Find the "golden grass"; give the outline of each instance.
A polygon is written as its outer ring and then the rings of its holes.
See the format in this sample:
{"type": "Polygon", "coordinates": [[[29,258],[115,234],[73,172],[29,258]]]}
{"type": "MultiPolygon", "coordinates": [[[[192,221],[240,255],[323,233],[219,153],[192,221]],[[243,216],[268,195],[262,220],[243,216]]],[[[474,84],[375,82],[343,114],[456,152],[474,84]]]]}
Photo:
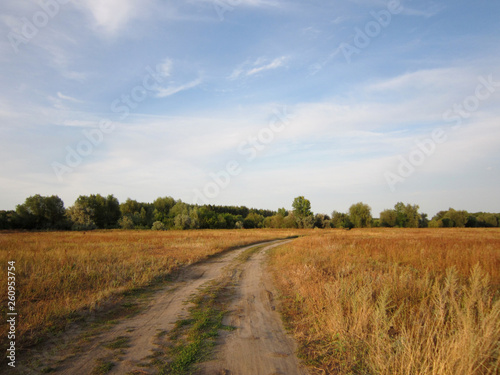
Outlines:
{"type": "MultiPolygon", "coordinates": [[[[162,280],[180,267],[199,261],[233,247],[297,234],[297,231],[281,230],[220,230],[216,231],[117,231],[18,233],[0,232],[0,264],[4,265],[0,276],[0,285],[7,289],[7,261],[16,261],[17,309],[19,313],[17,332],[17,342],[18,348],[35,343],[47,333],[64,327],[64,321],[76,312],[89,311],[98,308],[101,303],[120,293],[153,284],[162,280]]],[[[3,317],[7,312],[7,293],[1,293],[0,310],[3,317]]],[[[4,319],[0,327],[1,342],[7,338],[7,326],[4,319]]]]}
{"type": "Polygon", "coordinates": [[[500,229],[436,229],[424,230],[372,229],[346,231],[339,230],[323,231],[315,235],[298,239],[272,253],[271,268],[283,297],[283,311],[288,326],[299,341],[299,352],[314,374],[413,374],[417,375],[500,374],[500,229]]]}

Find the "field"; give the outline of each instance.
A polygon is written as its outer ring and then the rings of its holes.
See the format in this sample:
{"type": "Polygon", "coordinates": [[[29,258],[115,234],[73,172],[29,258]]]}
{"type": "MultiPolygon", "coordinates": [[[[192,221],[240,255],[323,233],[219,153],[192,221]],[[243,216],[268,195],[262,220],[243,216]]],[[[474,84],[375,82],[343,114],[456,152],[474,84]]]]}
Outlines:
{"type": "Polygon", "coordinates": [[[272,256],[272,267],[275,278],[284,299],[284,314],[287,325],[294,334],[300,346],[300,355],[315,374],[498,374],[500,369],[500,230],[463,230],[360,230],[327,232],[298,239],[288,245],[275,250],[272,256]]]}
{"type": "MultiPolygon", "coordinates": [[[[20,314],[17,328],[18,348],[28,348],[57,332],[92,312],[130,304],[124,297],[139,298],[138,290],[158,290],[159,286],[171,283],[172,289],[165,289],[152,300],[146,315],[153,336],[158,326],[171,327],[193,293],[202,286],[213,285],[198,297],[205,301],[198,308],[211,305],[221,309],[212,313],[220,319],[228,313],[231,331],[228,340],[248,344],[248,330],[257,330],[246,355],[247,366],[260,365],[270,373],[277,364],[289,359],[287,366],[294,366],[293,352],[283,336],[277,342],[285,345],[271,358],[258,359],[266,333],[250,324],[245,314],[258,314],[262,327],[276,326],[275,307],[282,315],[286,327],[298,344],[298,356],[304,365],[286,374],[436,374],[498,374],[500,370],[500,229],[355,229],[350,231],[334,230],[129,231],[60,232],[44,233],[0,233],[0,260],[5,266],[0,278],[2,284],[7,285],[7,261],[16,261],[17,307],[20,314]],[[296,235],[300,237],[269,250],[268,267],[263,264],[266,249],[255,248],[227,251],[237,247],[296,235]],[[273,287],[259,281],[269,278],[278,290],[279,298],[273,296],[273,287]],[[156,308],[164,312],[165,306],[173,310],[170,317],[154,313],[156,308]],[[256,295],[262,310],[249,309],[256,295]],[[185,278],[177,279],[178,270],[190,270],[185,278]]],[[[46,354],[44,366],[52,372],[93,361],[113,373],[164,373],[172,364],[171,351],[167,343],[145,337],[146,324],[135,334],[128,330],[126,315],[122,315],[112,330],[102,337],[87,335],[88,345],[106,356],[93,358],[93,352],[52,363],[46,354]],[[162,365],[128,369],[122,366],[138,366],[139,360],[153,349],[158,353],[163,350],[162,365]],[[145,348],[143,339],[155,347],[145,348]]],[[[210,333],[210,342],[233,359],[240,355],[234,347],[215,340],[217,328],[210,333]]],[[[202,364],[203,368],[227,371],[230,362],[220,359],[214,363],[202,364]]],[[[208,359],[193,354],[187,362],[183,356],[176,360],[186,363],[186,374],[192,371],[191,365],[208,359]]],[[[6,292],[1,299],[1,313],[6,316],[7,298],[6,292]]],[[[138,311],[130,321],[141,325],[144,318],[138,311]]],[[[201,347],[206,333],[198,333],[194,342],[201,347]]],[[[187,331],[194,320],[176,322],[187,331]]],[[[2,322],[0,336],[5,340],[8,326],[2,322]]],[[[193,343],[187,342],[185,347],[191,350],[193,343]]],[[[225,327],[221,320],[214,327],[225,327]]]]}
{"type": "MultiPolygon", "coordinates": [[[[164,280],[181,266],[192,264],[229,249],[261,241],[294,235],[293,231],[277,230],[256,231],[252,230],[238,231],[219,230],[190,232],[180,231],[157,232],[153,231],[103,231],[79,232],[17,233],[0,233],[0,264],[5,265],[4,272],[0,273],[0,285],[7,285],[7,261],[16,261],[17,305],[20,316],[17,332],[19,339],[17,348],[28,346],[37,342],[49,332],[56,332],[64,327],[68,320],[75,319],[90,312],[112,297],[119,300],[120,294],[164,280]]],[[[6,316],[7,302],[7,293],[2,293],[0,303],[2,316],[6,316]]],[[[7,325],[2,321],[0,334],[3,341],[7,336],[7,325]]]]}

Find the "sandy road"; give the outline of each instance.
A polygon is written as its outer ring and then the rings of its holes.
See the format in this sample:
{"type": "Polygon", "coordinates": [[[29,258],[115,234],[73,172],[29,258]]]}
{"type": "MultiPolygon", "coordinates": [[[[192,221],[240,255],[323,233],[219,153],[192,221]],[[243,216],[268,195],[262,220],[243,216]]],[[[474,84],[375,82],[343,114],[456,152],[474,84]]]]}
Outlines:
{"type": "Polygon", "coordinates": [[[265,263],[266,251],[284,243],[282,242],[264,248],[243,264],[239,279],[237,283],[236,294],[230,308],[230,314],[226,318],[224,324],[236,327],[235,331],[222,333],[214,360],[200,365],[196,374],[267,375],[302,375],[308,372],[301,366],[295,355],[296,345],[294,341],[285,331],[279,313],[275,311],[274,288],[270,276],[265,270],[265,263]]]}
{"type": "Polygon", "coordinates": [[[92,374],[101,359],[115,364],[106,374],[155,374],[157,370],[153,367],[145,367],[150,361],[149,357],[157,347],[155,343],[158,332],[168,332],[173,328],[176,321],[187,317],[190,305],[188,301],[203,285],[218,279],[229,270],[238,276],[230,314],[224,323],[236,327],[236,331],[223,333],[216,350],[216,359],[198,366],[197,374],[244,374],[259,375],[282,374],[307,374],[301,368],[295,356],[295,343],[285,334],[279,314],[274,310],[273,289],[271,281],[264,268],[263,261],[267,250],[287,241],[273,241],[243,263],[237,260],[239,255],[257,245],[237,249],[203,262],[185,268],[174,282],[154,295],[145,311],[131,318],[122,321],[109,330],[103,332],[92,340],[83,353],[78,353],[57,364],[54,374],[83,375],[92,374]],[[126,345],[117,350],[106,348],[107,344],[115,341],[119,338],[126,338],[126,345]]]}

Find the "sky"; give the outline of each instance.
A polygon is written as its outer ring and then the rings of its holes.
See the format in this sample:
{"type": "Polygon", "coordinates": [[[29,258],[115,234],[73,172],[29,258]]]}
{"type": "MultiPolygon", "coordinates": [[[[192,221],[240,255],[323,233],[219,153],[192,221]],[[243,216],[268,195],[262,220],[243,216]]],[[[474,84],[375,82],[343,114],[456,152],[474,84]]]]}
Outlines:
{"type": "Polygon", "coordinates": [[[361,201],[370,205],[374,216],[400,202],[415,204],[431,216],[450,207],[471,211],[500,212],[500,2],[488,0],[469,1],[289,0],[49,0],[33,1],[1,0],[0,13],[0,209],[12,209],[33,194],[60,196],[69,208],[79,195],[99,194],[150,202],[161,196],[170,196],[188,203],[234,205],[271,209],[290,208],[295,196],[306,196],[316,213],[346,212],[351,204],[361,201]]]}

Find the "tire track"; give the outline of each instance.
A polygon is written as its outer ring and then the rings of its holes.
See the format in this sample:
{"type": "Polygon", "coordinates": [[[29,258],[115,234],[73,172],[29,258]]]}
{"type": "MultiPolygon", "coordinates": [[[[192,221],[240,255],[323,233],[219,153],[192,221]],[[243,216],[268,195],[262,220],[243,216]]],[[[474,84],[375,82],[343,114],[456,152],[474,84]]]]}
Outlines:
{"type": "Polygon", "coordinates": [[[296,350],[296,345],[293,339],[286,333],[280,316],[276,309],[274,297],[275,291],[270,275],[266,272],[265,267],[266,252],[272,248],[287,243],[282,241],[276,244],[270,245],[255,254],[241,266],[241,270],[236,289],[236,293],[230,308],[231,313],[225,319],[224,324],[237,328],[232,332],[224,332],[221,337],[214,360],[201,364],[196,374],[203,374],[258,375],[304,375],[308,372],[300,364],[295,354],[296,350]]]}

